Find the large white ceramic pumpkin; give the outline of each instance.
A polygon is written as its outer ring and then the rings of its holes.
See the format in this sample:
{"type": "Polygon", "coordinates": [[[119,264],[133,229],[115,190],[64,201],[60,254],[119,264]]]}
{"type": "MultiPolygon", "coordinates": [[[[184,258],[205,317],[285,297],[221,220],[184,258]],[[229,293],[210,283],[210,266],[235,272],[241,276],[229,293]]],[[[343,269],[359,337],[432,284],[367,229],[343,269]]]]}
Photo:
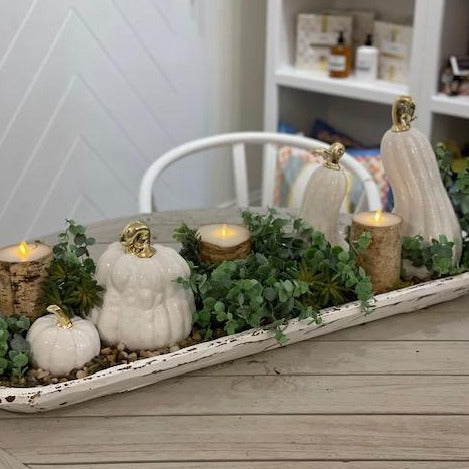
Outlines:
{"type": "Polygon", "coordinates": [[[78,369],[100,353],[100,340],[96,328],[90,321],[77,317],[69,319],[57,305],[51,305],[46,309],[52,313],[38,318],[31,326],[26,337],[30,347],[33,365],[49,371],[53,376],[65,376],[73,369],[78,369]]]}
{"type": "Polygon", "coordinates": [[[125,227],[121,241],[111,244],[98,261],[96,276],[98,283],[106,287],[102,307],[93,309],[91,317],[98,328],[102,341],[110,345],[123,343],[131,350],[146,349],[150,350],[172,345],[188,336],[192,326],[192,314],[196,310],[192,291],[181,286],[177,281],[178,277],[189,278],[190,272],[188,264],[174,249],[158,244],[151,245],[148,227],[141,223],[135,222],[125,227]]]}
{"type": "Polygon", "coordinates": [[[306,222],[315,229],[324,233],[326,239],[333,245],[338,245],[347,250],[348,245],[339,230],[338,219],[339,221],[339,212],[347,191],[347,177],[339,162],[345,151],[344,146],[339,143],[334,143],[323,153],[326,158],[326,163],[315,170],[312,174],[306,186],[304,193],[299,215],[306,222]]]}
{"type": "MultiPolygon", "coordinates": [[[[393,124],[391,129],[385,133],[381,143],[381,153],[386,174],[392,187],[394,199],[394,211],[403,218],[402,236],[411,236],[420,235],[426,240],[437,239],[440,235],[444,235],[455,244],[453,251],[453,265],[459,262],[462,248],[461,229],[450,200],[441,179],[436,158],[432,148],[426,137],[417,129],[411,127],[410,123],[414,119],[415,103],[410,96],[402,96],[394,102],[392,114],[393,124]]],[[[407,266],[408,274],[423,278],[429,273],[424,269],[415,269],[407,266]]]]}

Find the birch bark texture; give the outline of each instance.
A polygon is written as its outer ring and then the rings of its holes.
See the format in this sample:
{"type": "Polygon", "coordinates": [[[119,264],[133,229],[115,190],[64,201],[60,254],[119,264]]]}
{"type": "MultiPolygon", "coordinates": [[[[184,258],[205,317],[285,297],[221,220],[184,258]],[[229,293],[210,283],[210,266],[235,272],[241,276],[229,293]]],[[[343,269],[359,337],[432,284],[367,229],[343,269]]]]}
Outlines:
{"type": "Polygon", "coordinates": [[[38,300],[40,293],[40,285],[47,275],[47,267],[49,266],[52,256],[52,249],[48,246],[42,245],[45,252],[42,256],[36,259],[16,262],[9,260],[3,260],[0,256],[0,311],[7,315],[19,314],[23,314],[34,320],[40,315],[41,311],[38,304],[38,300]]]}
{"type": "Polygon", "coordinates": [[[373,226],[366,222],[366,213],[360,213],[353,216],[350,234],[350,238],[352,242],[358,239],[362,233],[367,232],[371,233],[371,241],[366,251],[358,256],[358,263],[366,272],[370,276],[374,293],[382,293],[390,291],[396,288],[400,280],[401,260],[401,232],[402,218],[394,214],[386,214],[388,219],[392,217],[391,222],[378,226],[373,226]]]}

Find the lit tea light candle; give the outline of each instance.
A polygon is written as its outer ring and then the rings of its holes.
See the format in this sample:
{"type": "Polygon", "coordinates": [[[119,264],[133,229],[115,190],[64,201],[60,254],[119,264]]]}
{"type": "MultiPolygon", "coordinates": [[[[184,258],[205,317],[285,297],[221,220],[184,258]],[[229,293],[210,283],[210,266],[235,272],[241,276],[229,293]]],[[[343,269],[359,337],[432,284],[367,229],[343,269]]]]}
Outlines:
{"type": "Polygon", "coordinates": [[[24,241],[23,241],[17,245],[7,247],[0,249],[0,262],[11,262],[9,263],[35,261],[44,257],[52,253],[52,249],[48,246],[40,243],[34,243],[28,244],[24,241]]]}
{"type": "Polygon", "coordinates": [[[398,215],[391,213],[378,211],[374,212],[363,212],[353,215],[350,237],[351,241],[355,240],[365,231],[370,232],[371,236],[371,242],[366,251],[358,257],[358,261],[370,277],[373,285],[373,291],[376,293],[381,293],[392,290],[398,283],[400,279],[401,259],[401,232],[402,218],[398,215]]]}
{"type": "Polygon", "coordinates": [[[0,311],[8,315],[15,314],[25,314],[34,319],[40,314],[37,303],[40,292],[40,285],[47,274],[46,270],[50,262],[52,255],[52,247],[39,243],[28,244],[23,241],[18,245],[10,246],[0,249],[0,311]]]}
{"type": "Polygon", "coordinates": [[[227,260],[241,259],[246,257],[249,253],[251,249],[251,240],[249,230],[240,225],[224,224],[214,224],[212,225],[206,225],[199,228],[198,233],[200,238],[199,251],[200,258],[204,261],[212,263],[218,263],[227,260]]]}

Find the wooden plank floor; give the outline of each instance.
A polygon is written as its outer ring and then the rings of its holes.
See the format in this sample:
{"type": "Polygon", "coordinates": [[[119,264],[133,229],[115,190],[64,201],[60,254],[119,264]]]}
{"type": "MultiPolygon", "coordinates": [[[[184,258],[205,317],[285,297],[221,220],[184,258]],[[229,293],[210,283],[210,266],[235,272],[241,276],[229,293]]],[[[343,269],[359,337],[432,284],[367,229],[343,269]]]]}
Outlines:
{"type": "MultiPolygon", "coordinates": [[[[217,366],[128,393],[111,396],[40,415],[21,415],[0,411],[0,468],[72,469],[283,469],[287,468],[310,469],[469,469],[469,295],[457,300],[410,314],[396,316],[217,366]]],[[[202,220],[195,211],[181,216],[176,214],[152,216],[151,220],[159,229],[159,242],[169,242],[170,228],[177,219],[202,220]]],[[[98,225],[94,229],[99,241],[109,243],[123,226],[123,222],[98,225]]],[[[220,220],[214,214],[205,212],[202,223],[220,220]]],[[[234,221],[237,217],[226,211],[221,215],[234,221]]],[[[103,246],[98,245],[94,253],[102,252],[103,246]]]]}

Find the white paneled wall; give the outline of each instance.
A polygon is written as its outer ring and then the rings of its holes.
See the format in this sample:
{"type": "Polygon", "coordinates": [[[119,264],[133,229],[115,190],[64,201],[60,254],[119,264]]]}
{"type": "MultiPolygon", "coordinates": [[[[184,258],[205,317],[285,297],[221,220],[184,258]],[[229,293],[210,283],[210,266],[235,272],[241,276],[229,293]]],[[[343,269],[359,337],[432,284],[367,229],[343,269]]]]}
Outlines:
{"type": "MultiPolygon", "coordinates": [[[[237,130],[243,120],[243,110],[230,108],[240,91],[240,73],[236,70],[238,47],[234,41],[241,33],[239,21],[247,4],[223,0],[0,0],[0,244],[12,243],[24,238],[32,238],[60,229],[66,216],[85,223],[137,212],[137,188],[144,170],[159,154],[184,141],[226,130],[237,130]]],[[[233,197],[229,161],[225,157],[209,155],[169,170],[157,191],[161,207],[168,208],[213,205],[233,197]]],[[[262,70],[264,58],[260,55],[258,68],[262,70]]],[[[261,87],[261,75],[258,82],[249,85],[261,87]]]]}

